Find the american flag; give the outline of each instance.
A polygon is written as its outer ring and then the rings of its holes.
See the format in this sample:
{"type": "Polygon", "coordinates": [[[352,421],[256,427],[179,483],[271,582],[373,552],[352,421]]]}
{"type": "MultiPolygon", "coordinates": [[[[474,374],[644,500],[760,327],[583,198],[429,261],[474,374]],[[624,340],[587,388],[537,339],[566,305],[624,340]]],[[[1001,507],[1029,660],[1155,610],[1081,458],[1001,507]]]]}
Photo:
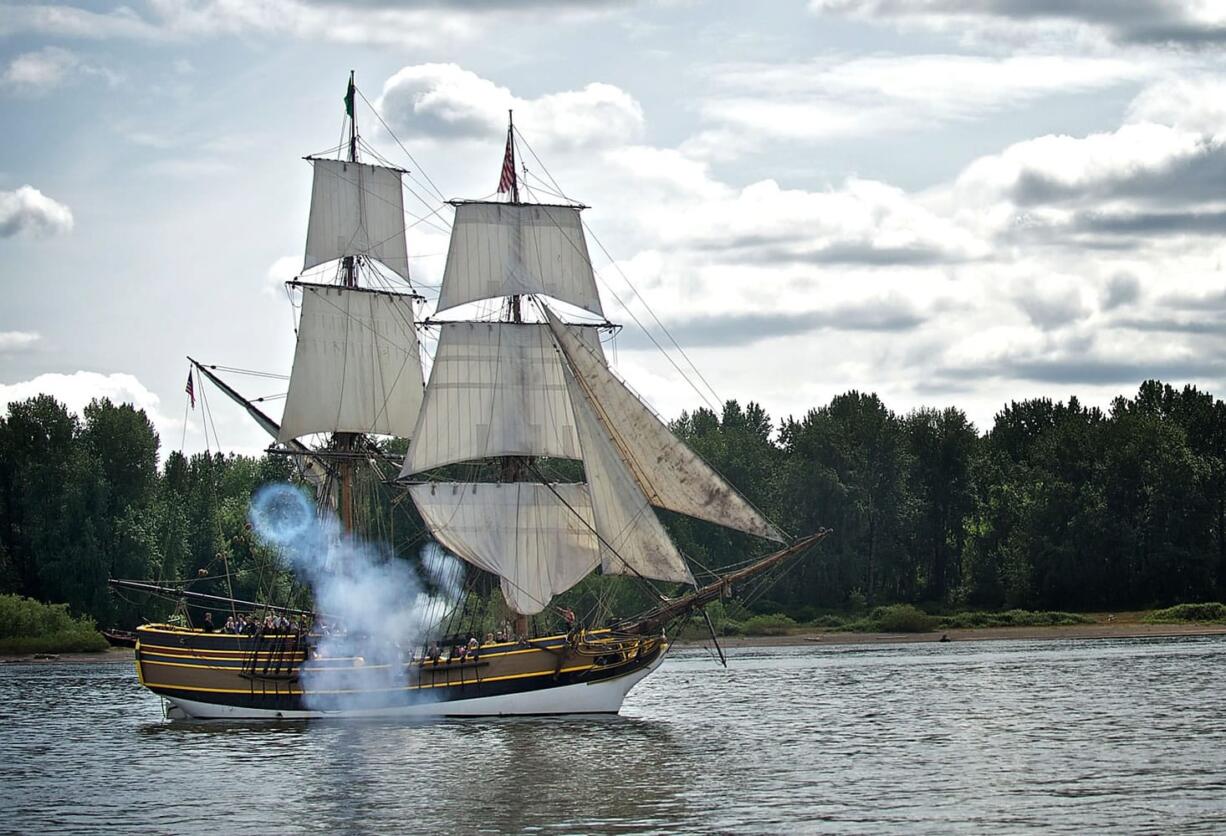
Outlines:
{"type": "Polygon", "coordinates": [[[189,397],[192,409],[195,408],[194,384],[191,370],[189,369],[185,390],[186,393],[189,397]]]}
{"type": "Polygon", "coordinates": [[[507,144],[497,193],[511,192],[514,196],[517,190],[512,133],[508,132],[507,144]]]}

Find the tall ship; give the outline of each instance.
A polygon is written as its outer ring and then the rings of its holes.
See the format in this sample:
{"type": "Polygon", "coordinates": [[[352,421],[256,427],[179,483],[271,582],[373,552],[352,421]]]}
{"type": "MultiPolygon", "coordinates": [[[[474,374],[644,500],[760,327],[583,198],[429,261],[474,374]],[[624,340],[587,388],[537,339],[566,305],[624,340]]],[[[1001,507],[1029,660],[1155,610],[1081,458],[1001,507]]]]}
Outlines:
{"type": "MultiPolygon", "coordinates": [[[[424,302],[410,283],[402,168],[361,158],[352,73],[345,101],[347,137],[334,156],[309,156],[313,180],[303,271],[335,270],[331,281],[292,280],[287,286],[300,300],[295,351],[282,417],[276,422],[206,365],[192,361],[196,372],[240,404],[276,440],[270,450],[291,457],[302,486],[264,510],[274,520],[294,513],[296,498],[309,490],[320,534],[287,560],[296,571],[317,551],[377,537],[360,526],[363,504],[355,494],[363,471],[411,502],[441,555],[466,566],[465,586],[450,590],[437,564],[424,569],[430,590],[410,619],[383,617],[374,605],[348,611],[329,578],[353,579],[344,548],[306,573],[313,593],[310,605],[289,607],[139,580],[112,580],[114,588],[176,598],[191,623],[146,624],[136,629],[136,668],[140,683],[164,699],[174,718],[305,718],[331,716],[465,716],[617,713],[630,689],[662,665],[675,629],[752,581],[778,577],[829,532],[789,538],[673,433],[610,367],[601,336],[617,328],[605,316],[577,202],[538,203],[521,200],[515,126],[510,122],[498,189],[491,199],[447,201],[454,214],[438,298],[428,318],[417,315],[424,302]],[[700,585],[657,514],[659,508],[774,542],[774,550],[700,585]],[[621,577],[646,604],[631,612],[576,613],[557,599],[593,574],[621,577]],[[427,378],[422,369],[423,344],[434,348],[427,378]],[[473,318],[441,318],[454,310],[480,312],[473,318]]],[[[394,573],[379,592],[398,595],[394,573]]]]}

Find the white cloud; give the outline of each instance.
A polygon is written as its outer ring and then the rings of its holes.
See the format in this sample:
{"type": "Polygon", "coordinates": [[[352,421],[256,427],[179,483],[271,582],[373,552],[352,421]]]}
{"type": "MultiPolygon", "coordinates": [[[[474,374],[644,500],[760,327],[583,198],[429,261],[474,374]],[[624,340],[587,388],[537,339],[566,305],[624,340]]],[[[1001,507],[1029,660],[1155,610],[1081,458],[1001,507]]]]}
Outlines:
{"type": "MultiPolygon", "coordinates": [[[[459,40],[469,40],[482,30],[502,26],[522,15],[532,13],[509,3],[498,8],[479,3],[470,8],[458,8],[439,3],[422,4],[307,2],[300,0],[148,0],[144,15],[125,5],[104,13],[66,4],[38,5],[23,4],[7,5],[0,19],[0,35],[32,33],[56,37],[88,39],[185,40],[195,38],[258,34],[346,44],[371,44],[424,48],[459,40]]],[[[560,3],[554,13],[573,16],[591,14],[591,10],[560,3]]]]}
{"type": "Polygon", "coordinates": [[[159,37],[158,27],[142,19],[128,6],[121,6],[112,11],[100,13],[74,6],[51,4],[42,5],[12,4],[4,6],[4,15],[0,15],[0,35],[35,33],[58,37],[67,37],[94,40],[118,37],[123,38],[149,39],[159,37]]]}
{"type": "Polygon", "coordinates": [[[1027,0],[810,0],[809,7],[814,13],[837,15],[956,33],[968,37],[1019,40],[1023,38],[1048,39],[1061,36],[1086,42],[1094,38],[1120,43],[1195,46],[1226,43],[1226,9],[1219,0],[1132,0],[1114,3],[1101,0],[1065,0],[1055,3],[1027,0]]]}
{"type": "Polygon", "coordinates": [[[266,272],[266,281],[262,289],[265,294],[275,295],[284,291],[284,283],[293,279],[299,275],[303,261],[301,257],[289,256],[282,256],[272,263],[266,272]]]}
{"type": "Polygon", "coordinates": [[[1212,136],[1226,134],[1226,78],[1213,75],[1195,75],[1168,79],[1152,85],[1140,93],[1129,106],[1128,121],[1135,123],[1159,123],[1183,130],[1193,131],[1212,136]]]}
{"type": "Polygon", "coordinates": [[[41,335],[36,332],[22,331],[0,331],[0,354],[7,353],[13,353],[27,350],[41,339],[41,335]]]}
{"type": "Polygon", "coordinates": [[[1159,83],[1139,93],[1128,110],[1128,120],[1116,129],[1084,136],[1050,135],[1019,142],[968,164],[955,182],[948,201],[965,225],[979,229],[981,234],[1028,246],[1039,240],[1077,247],[1106,247],[1136,251],[1160,239],[1215,235],[1226,222],[1226,195],[1219,185],[1226,180],[1226,123],[1219,99],[1220,82],[1201,79],[1159,83]]]}
{"type": "Polygon", "coordinates": [[[25,185],[14,191],[0,191],[0,238],[12,237],[20,234],[37,235],[63,234],[71,231],[74,223],[73,216],[69,207],[45,195],[31,186],[25,185]]]}
{"type": "Polygon", "coordinates": [[[1018,108],[1042,97],[1098,90],[1143,77],[1153,69],[1144,61],[1060,55],[1019,55],[1005,58],[947,54],[879,55],[848,59],[821,59],[799,63],[759,63],[719,66],[710,76],[717,90],[700,105],[704,120],[718,127],[691,140],[689,150],[716,158],[728,158],[756,144],[759,137],[787,140],[828,139],[930,129],[944,123],[985,117],[999,111],[1018,108]]]}
{"type": "Polygon", "coordinates": [[[623,144],[637,138],[643,130],[643,111],[638,102],[623,90],[605,83],[591,83],[580,89],[547,94],[533,99],[517,98],[507,89],[454,64],[425,64],[404,67],[387,80],[376,106],[395,131],[407,136],[422,136],[447,141],[495,138],[506,131],[506,111],[514,109],[518,123],[526,127],[528,134],[545,146],[568,148],[623,144]]]}
{"type": "Polygon", "coordinates": [[[39,50],[21,54],[12,59],[0,80],[4,87],[13,92],[30,95],[38,95],[49,91],[59,86],[80,63],[79,59],[74,53],[62,48],[49,46],[39,50]]]}
{"type": "Polygon", "coordinates": [[[1015,292],[1015,297],[1019,305],[1036,327],[1047,330],[1069,324],[1082,318],[1090,312],[1083,299],[1077,278],[1069,276],[1046,276],[1039,279],[1029,279],[1019,284],[1015,292]]]}
{"type": "Polygon", "coordinates": [[[181,419],[175,419],[160,413],[160,398],[147,388],[134,375],[122,373],[105,374],[87,371],[77,371],[69,374],[55,373],[42,374],[30,380],[9,384],[0,384],[0,405],[6,409],[9,404],[44,394],[50,395],[65,405],[68,410],[79,415],[93,399],[108,398],[115,403],[127,403],[144,410],[165,443],[176,431],[182,432],[183,423],[181,419]]]}

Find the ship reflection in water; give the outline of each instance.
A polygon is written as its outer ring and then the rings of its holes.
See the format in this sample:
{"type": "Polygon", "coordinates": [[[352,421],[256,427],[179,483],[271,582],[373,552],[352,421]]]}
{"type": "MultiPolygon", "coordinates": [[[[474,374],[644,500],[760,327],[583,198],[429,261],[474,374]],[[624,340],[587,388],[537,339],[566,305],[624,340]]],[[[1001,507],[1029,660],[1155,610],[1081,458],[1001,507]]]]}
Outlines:
{"type": "Polygon", "coordinates": [[[680,651],[628,698],[622,717],[454,721],[411,723],[332,721],[257,723],[164,721],[157,699],[134,683],[128,665],[7,665],[0,681],[0,795],[8,825],[22,831],[390,832],[739,830],[757,832],[833,831],[1138,830],[1222,831],[1226,826],[1226,733],[1217,702],[1226,685],[1226,639],[1217,638],[764,648],[737,650],[727,672],[698,650],[680,651]]]}

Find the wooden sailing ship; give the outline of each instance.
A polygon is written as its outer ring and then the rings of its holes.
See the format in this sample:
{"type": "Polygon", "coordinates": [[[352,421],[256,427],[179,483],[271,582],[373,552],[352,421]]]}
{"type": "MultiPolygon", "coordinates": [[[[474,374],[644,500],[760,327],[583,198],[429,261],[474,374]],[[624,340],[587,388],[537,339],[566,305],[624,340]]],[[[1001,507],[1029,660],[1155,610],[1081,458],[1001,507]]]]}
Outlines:
{"type": "MultiPolygon", "coordinates": [[[[408,282],[401,169],[359,161],[352,75],[346,101],[350,139],[340,159],[309,157],[314,176],[304,269],[336,262],[337,283],[290,282],[302,299],[294,361],[283,416],[278,424],[201,365],[195,367],[242,405],[273,437],[321,499],[322,513],[339,514],[346,532],[354,527],[353,470],[373,460],[386,467],[388,456],[372,439],[380,435],[410,438],[397,479],[436,542],[498,585],[505,608],[514,616],[509,635],[436,650],[444,624],[434,624],[435,636],[370,636],[393,653],[324,655],[315,629],[278,618],[251,634],[232,634],[164,624],[148,624],[137,630],[136,667],[141,684],[168,700],[173,716],[204,718],[285,718],[342,715],[448,716],[616,713],[628,691],[660,665],[669,647],[668,629],[739,585],[803,554],[827,532],[791,541],[669,430],[608,366],[599,333],[607,328],[577,204],[521,202],[515,164],[515,130],[509,127],[498,200],[451,202],[455,213],[441,288],[431,321],[416,320],[415,295],[362,284],[362,268],[379,265],[408,282]],[[778,542],[781,549],[701,587],[655,512],[658,507],[778,542]],[[532,617],[548,611],[555,598],[596,571],[642,584],[654,603],[645,611],[588,627],[567,612],[567,629],[533,636],[532,617]],[[438,314],[488,300],[501,300],[493,318],[443,321],[438,314]],[[582,480],[551,479],[537,465],[543,458],[582,461],[582,480]],[[428,381],[424,381],[417,333],[433,327],[438,337],[428,381]],[[448,479],[465,462],[485,462],[486,481],[448,479]],[[303,439],[323,435],[329,440],[316,448],[303,439]]],[[[199,606],[236,606],[232,599],[133,581],[112,581],[117,587],[176,596],[199,606]]],[[[315,614],[253,604],[298,618],[315,614]]]]}

